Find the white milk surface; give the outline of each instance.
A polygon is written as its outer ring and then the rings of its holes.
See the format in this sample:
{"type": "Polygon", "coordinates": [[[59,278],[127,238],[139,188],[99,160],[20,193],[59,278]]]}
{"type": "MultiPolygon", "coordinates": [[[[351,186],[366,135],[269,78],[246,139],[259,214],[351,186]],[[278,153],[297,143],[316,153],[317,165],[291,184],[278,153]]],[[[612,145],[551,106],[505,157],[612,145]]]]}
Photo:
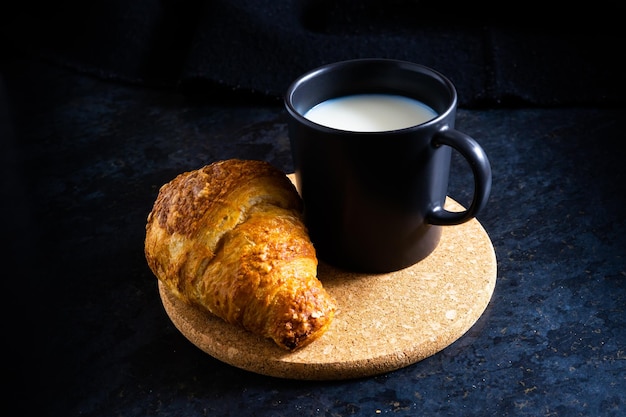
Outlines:
{"type": "Polygon", "coordinates": [[[437,114],[433,109],[420,101],[399,95],[376,94],[358,94],[329,99],[315,106],[305,113],[304,117],[314,122],[325,126],[348,131],[369,132],[397,130],[417,125],[435,118],[437,114]]]}

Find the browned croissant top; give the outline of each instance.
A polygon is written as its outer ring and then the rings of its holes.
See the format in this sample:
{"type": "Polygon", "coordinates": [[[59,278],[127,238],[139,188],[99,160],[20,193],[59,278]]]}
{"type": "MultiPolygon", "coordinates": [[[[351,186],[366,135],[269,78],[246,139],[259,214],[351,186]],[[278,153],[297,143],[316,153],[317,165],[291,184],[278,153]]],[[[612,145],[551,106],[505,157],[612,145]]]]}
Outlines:
{"type": "Polygon", "coordinates": [[[301,348],[321,336],[332,322],[335,310],[335,301],[326,291],[317,277],[317,257],[302,220],[302,201],[290,180],[279,170],[264,161],[230,159],[214,163],[197,170],[181,174],[161,188],[148,218],[146,228],[145,255],[151,270],[171,291],[183,300],[206,310],[230,323],[241,326],[252,332],[272,339],[280,346],[289,350],[301,348]]]}

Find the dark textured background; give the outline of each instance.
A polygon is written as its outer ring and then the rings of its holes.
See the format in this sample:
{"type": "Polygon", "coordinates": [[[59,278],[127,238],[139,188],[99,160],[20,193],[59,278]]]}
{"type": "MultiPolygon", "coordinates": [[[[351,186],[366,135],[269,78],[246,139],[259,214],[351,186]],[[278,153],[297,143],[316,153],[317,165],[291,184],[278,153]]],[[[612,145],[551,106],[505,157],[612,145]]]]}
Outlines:
{"type": "MultiPolygon", "coordinates": [[[[478,3],[373,2],[141,1],[22,3],[0,10],[0,151],[3,284],[5,406],[22,414],[46,416],[384,416],[623,416],[626,406],[626,254],[624,118],[625,73],[619,65],[623,5],[607,1],[555,11],[538,2],[489,6],[478,3]],[[143,258],[144,221],[160,186],[180,172],[230,157],[264,159],[287,171],[293,170],[281,97],[283,89],[299,73],[326,62],[362,56],[398,57],[429,65],[449,76],[458,86],[461,103],[456,127],[474,136],[486,150],[493,167],[493,190],[488,206],[478,217],[492,239],[498,260],[498,282],[488,310],[467,334],[438,354],[406,368],[380,376],[351,381],[325,382],[287,381],[248,373],[221,363],[198,350],[174,328],[162,308],[154,279],[143,258]]],[[[471,191],[468,166],[455,157],[449,194],[464,203],[471,191]]]]}
{"type": "Polygon", "coordinates": [[[552,7],[541,1],[496,5],[483,2],[439,2],[412,0],[360,1],[301,0],[297,1],[249,0],[186,0],[86,1],[65,0],[54,2],[21,2],[16,11],[3,13],[5,38],[20,48],[35,49],[51,60],[86,73],[113,80],[153,85],[178,86],[190,93],[220,87],[229,92],[251,93],[266,97],[281,97],[291,79],[308,70],[333,61],[364,57],[385,57],[419,62],[445,73],[457,86],[463,106],[508,105],[577,105],[622,103],[626,88],[620,58],[623,41],[622,28],[626,7],[619,2],[605,0],[562,8],[552,7]]]}

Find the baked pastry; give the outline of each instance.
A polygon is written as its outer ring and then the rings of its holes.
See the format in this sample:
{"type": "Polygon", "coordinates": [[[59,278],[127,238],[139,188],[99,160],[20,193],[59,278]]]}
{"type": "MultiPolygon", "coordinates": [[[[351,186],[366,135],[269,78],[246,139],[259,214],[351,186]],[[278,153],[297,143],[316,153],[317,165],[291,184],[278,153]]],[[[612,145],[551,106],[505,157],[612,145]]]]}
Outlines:
{"type": "Polygon", "coordinates": [[[145,255],[149,266],[158,279],[172,292],[182,300],[203,309],[228,322],[273,340],[282,348],[292,351],[307,345],[321,336],[331,324],[336,309],[335,301],[327,292],[318,278],[316,253],[302,219],[302,202],[294,186],[284,173],[264,161],[230,159],[213,163],[198,170],[182,173],[161,188],[146,222],[145,255]]]}

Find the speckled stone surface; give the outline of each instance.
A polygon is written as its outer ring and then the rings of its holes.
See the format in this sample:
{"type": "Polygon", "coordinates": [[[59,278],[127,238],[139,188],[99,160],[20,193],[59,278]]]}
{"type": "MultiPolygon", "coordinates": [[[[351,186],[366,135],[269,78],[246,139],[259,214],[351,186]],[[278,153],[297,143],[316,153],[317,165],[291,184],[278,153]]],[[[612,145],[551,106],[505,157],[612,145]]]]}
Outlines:
{"type": "MultiPolygon", "coordinates": [[[[626,108],[573,108],[459,109],[457,127],[473,135],[484,147],[493,165],[493,190],[488,206],[478,218],[491,237],[498,260],[498,281],[489,307],[469,332],[443,351],[413,365],[378,376],[340,382],[291,381],[251,373],[217,361],[189,342],[168,319],[143,256],[144,221],[160,185],[176,174],[219,159],[234,157],[266,159],[287,172],[292,170],[284,113],[280,105],[192,102],[175,93],[110,83],[45,65],[32,67],[18,61],[3,67],[1,153],[3,235],[10,249],[3,251],[4,366],[9,402],[21,412],[41,416],[379,416],[622,416],[626,411],[626,245],[624,124],[626,108]]],[[[468,168],[457,158],[448,194],[463,204],[470,193],[468,168]]]]}

